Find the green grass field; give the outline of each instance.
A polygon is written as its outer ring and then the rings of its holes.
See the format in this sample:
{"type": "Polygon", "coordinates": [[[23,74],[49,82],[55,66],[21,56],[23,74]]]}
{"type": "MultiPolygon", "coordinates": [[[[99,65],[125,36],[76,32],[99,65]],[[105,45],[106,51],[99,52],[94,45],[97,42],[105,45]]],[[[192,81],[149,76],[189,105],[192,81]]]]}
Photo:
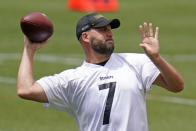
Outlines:
{"type": "MultiPolygon", "coordinates": [[[[71,116],[65,113],[50,109],[44,109],[42,104],[20,99],[16,94],[16,83],[17,71],[23,47],[23,35],[20,29],[19,21],[24,14],[35,11],[43,12],[47,14],[54,24],[54,33],[48,45],[38,51],[36,57],[34,65],[34,75],[36,80],[43,76],[60,72],[65,69],[72,68],[80,65],[84,56],[82,49],[77,41],[75,34],[75,26],[78,19],[85,14],[84,12],[70,11],[66,9],[66,0],[12,0],[1,0],[0,3],[0,131],[77,131],[77,126],[71,116]]],[[[139,48],[140,36],[138,26],[144,22],[151,22],[155,25],[160,27],[160,41],[161,53],[183,76],[185,83],[185,88],[183,92],[175,94],[167,91],[158,87],[154,86],[152,91],[148,93],[150,97],[147,99],[147,103],[149,126],[149,131],[196,131],[196,69],[195,71],[196,63],[196,19],[195,15],[196,11],[196,0],[190,0],[119,0],[120,8],[117,12],[105,12],[101,13],[109,18],[118,17],[121,21],[121,26],[118,30],[114,30],[115,42],[116,47],[115,52],[144,52],[139,48]],[[174,102],[173,98],[178,98],[174,102]]]]}

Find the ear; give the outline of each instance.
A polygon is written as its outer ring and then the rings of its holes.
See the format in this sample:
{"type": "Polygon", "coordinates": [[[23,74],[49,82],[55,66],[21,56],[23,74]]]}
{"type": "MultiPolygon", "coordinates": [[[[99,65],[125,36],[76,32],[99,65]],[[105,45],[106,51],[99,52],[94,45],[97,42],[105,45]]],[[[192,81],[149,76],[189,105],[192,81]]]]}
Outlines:
{"type": "Polygon", "coordinates": [[[87,43],[91,42],[90,41],[88,32],[83,32],[81,35],[81,40],[87,43]]]}

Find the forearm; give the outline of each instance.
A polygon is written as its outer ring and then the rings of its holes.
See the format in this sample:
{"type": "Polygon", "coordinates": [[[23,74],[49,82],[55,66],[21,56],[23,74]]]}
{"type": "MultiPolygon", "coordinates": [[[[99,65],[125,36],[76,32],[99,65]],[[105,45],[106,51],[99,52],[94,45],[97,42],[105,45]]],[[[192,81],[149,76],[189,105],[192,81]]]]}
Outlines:
{"type": "Polygon", "coordinates": [[[165,88],[173,92],[178,92],[182,90],[183,90],[184,86],[184,83],[182,77],[180,75],[173,66],[172,66],[165,60],[159,55],[153,58],[153,56],[151,59],[153,62],[157,67],[160,70],[161,74],[163,80],[161,81],[164,82],[164,88],[165,88]]]}
{"type": "Polygon", "coordinates": [[[34,81],[33,76],[33,59],[35,51],[31,49],[26,46],[24,48],[22,57],[18,72],[17,89],[18,95],[21,96],[21,94],[27,94],[28,92],[27,88],[29,88],[33,85],[34,81]]]}
{"type": "Polygon", "coordinates": [[[26,36],[24,39],[25,44],[22,57],[18,72],[17,89],[17,94],[22,98],[35,101],[42,102],[48,102],[47,96],[46,95],[43,89],[40,84],[39,84],[34,81],[33,74],[33,60],[36,49],[37,50],[42,47],[46,44],[48,40],[47,40],[42,43],[33,43],[28,40],[26,36]]]}

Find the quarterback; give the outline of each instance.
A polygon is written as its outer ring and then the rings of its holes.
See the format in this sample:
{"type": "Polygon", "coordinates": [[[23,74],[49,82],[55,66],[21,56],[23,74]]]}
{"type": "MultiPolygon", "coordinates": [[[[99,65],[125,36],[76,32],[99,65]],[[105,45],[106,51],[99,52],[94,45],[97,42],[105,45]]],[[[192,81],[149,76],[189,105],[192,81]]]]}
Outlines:
{"type": "Polygon", "coordinates": [[[139,28],[141,35],[141,42],[140,47],[144,49],[145,54],[133,53],[114,53],[114,42],[113,35],[111,30],[120,27],[120,23],[119,19],[114,19],[108,20],[102,14],[92,13],[82,17],[77,23],[76,28],[76,36],[84,51],[85,59],[82,65],[74,69],[66,69],[60,73],[48,76],[45,76],[35,81],[33,77],[33,60],[35,52],[40,48],[44,46],[47,42],[36,44],[31,43],[25,36],[25,42],[24,49],[18,73],[17,90],[18,95],[22,98],[44,103],[46,107],[54,108],[61,111],[66,112],[72,115],[76,122],[80,131],[148,131],[148,126],[146,108],[146,94],[151,88],[152,84],[154,84],[164,88],[172,92],[178,92],[184,89],[184,83],[180,75],[173,66],[161,57],[159,50],[159,43],[158,39],[159,31],[158,27],[153,31],[152,23],[140,25],[139,28]]]}

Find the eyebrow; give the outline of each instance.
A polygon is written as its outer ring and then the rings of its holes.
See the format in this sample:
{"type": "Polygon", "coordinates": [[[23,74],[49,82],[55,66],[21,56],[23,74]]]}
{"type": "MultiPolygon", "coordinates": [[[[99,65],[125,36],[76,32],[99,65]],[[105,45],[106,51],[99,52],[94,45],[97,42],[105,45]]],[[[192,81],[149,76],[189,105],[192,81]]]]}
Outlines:
{"type": "Polygon", "coordinates": [[[98,28],[93,28],[98,30],[107,29],[112,29],[110,28],[109,28],[106,26],[98,28]]]}

